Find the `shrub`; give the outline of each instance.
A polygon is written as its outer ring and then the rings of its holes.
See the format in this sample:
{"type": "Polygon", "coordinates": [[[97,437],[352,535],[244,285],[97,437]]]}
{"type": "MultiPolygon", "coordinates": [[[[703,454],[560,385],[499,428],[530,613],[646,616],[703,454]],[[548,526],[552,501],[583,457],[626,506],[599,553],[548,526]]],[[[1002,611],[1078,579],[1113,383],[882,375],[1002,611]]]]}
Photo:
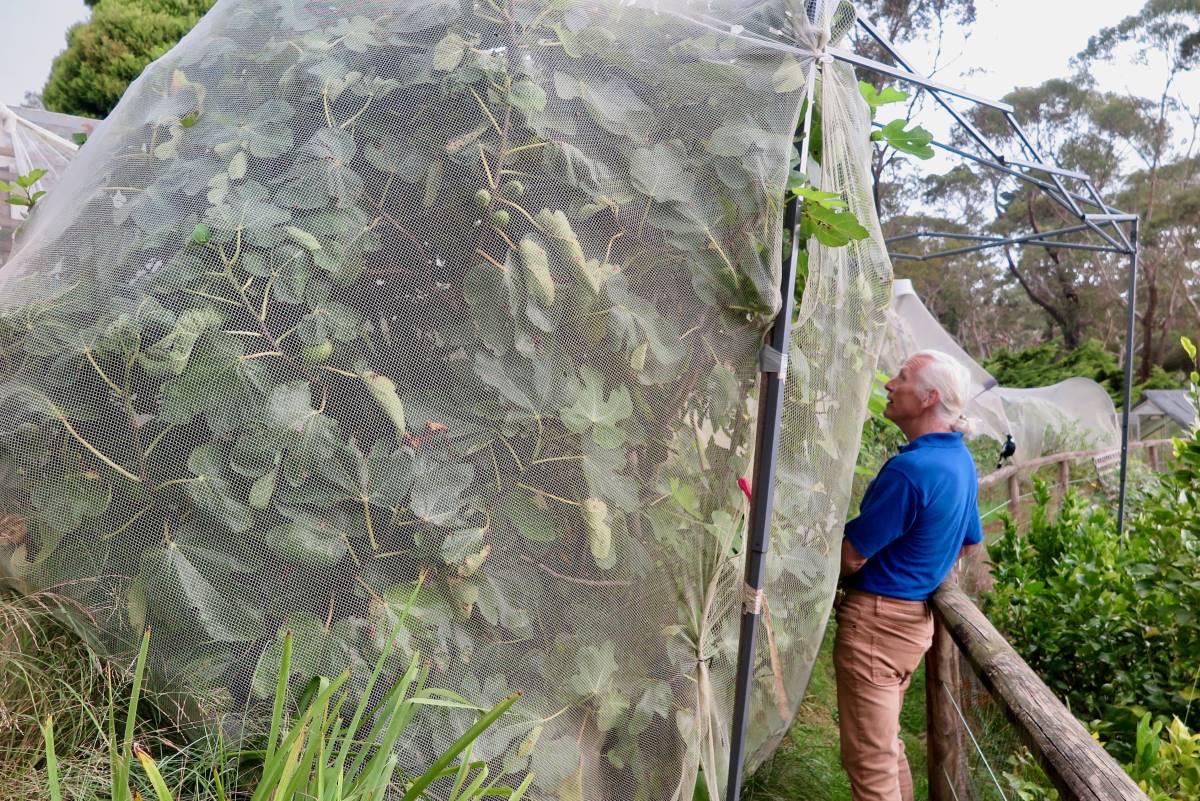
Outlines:
{"type": "MultiPolygon", "coordinates": [[[[1118,406],[1122,403],[1124,380],[1123,370],[1117,355],[1109,351],[1098,340],[1090,339],[1074,350],[1066,350],[1060,340],[1053,340],[1013,351],[999,350],[983,365],[1003,386],[1018,387],[1033,387],[1044,386],[1078,376],[1089,378],[1102,385],[1118,406]]],[[[1179,381],[1160,367],[1155,366],[1148,380],[1134,387],[1134,402],[1144,389],[1171,389],[1179,387],[1179,381]]]]}

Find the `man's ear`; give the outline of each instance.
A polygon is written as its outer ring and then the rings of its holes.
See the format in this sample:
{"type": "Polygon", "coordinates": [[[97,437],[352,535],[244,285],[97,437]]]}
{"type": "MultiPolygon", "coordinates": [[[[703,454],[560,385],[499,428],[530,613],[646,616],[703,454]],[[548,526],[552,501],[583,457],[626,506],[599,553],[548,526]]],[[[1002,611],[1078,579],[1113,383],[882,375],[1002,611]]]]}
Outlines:
{"type": "Polygon", "coordinates": [[[935,388],[930,389],[922,405],[923,410],[937,407],[940,403],[940,391],[935,388]]]}

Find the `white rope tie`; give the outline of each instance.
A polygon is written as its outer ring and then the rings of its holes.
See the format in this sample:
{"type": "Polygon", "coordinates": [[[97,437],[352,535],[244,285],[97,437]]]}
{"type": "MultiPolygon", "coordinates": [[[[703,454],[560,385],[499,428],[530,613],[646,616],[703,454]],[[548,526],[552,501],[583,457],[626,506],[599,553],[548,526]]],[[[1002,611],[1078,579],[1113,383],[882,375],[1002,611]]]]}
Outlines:
{"type": "Polygon", "coordinates": [[[765,600],[763,590],[754,588],[749,583],[744,583],[743,588],[743,612],[756,615],[760,614],[765,600]]]}

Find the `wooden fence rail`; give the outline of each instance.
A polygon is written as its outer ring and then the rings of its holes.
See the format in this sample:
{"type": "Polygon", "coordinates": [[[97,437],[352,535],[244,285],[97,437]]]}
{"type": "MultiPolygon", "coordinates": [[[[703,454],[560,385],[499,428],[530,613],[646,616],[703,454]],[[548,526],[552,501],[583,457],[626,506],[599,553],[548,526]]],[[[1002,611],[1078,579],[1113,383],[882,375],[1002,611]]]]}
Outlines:
{"type": "MultiPolygon", "coordinates": [[[[935,619],[935,637],[926,658],[927,747],[930,801],[960,801],[967,785],[967,748],[974,748],[956,703],[961,703],[960,652],[1002,709],[1060,793],[1061,801],[1149,801],[1146,795],[1078,721],[994,627],[971,599],[950,581],[929,600],[935,619]]],[[[1069,483],[1069,466],[1072,461],[1110,459],[1120,448],[1060,453],[1003,468],[980,479],[980,488],[1007,483],[1010,509],[1015,517],[1019,509],[1021,472],[1057,464],[1058,485],[1065,491],[1069,483]]],[[[1152,469],[1158,470],[1157,448],[1171,444],[1170,438],[1129,443],[1130,450],[1147,448],[1152,469]]],[[[982,566],[968,564],[966,572],[970,577],[982,566]]]]}
{"type": "Polygon", "coordinates": [[[958,688],[960,680],[956,652],[961,652],[1059,791],[1062,801],[1149,801],[1143,792],[1005,640],[966,594],[949,584],[938,590],[930,600],[938,631],[935,635],[935,646],[926,661],[927,698],[929,705],[929,772],[931,801],[951,801],[962,796],[965,755],[964,736],[957,711],[944,688],[958,688]],[[948,779],[959,782],[958,787],[951,787],[948,779]]]}

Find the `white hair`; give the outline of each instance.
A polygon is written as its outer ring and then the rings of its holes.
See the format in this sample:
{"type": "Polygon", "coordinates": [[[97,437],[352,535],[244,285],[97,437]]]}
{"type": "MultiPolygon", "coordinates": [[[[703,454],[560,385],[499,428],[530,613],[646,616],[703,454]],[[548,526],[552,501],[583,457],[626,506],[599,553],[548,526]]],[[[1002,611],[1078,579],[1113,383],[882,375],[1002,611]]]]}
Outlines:
{"type": "Polygon", "coordinates": [[[926,362],[918,369],[916,381],[926,391],[937,390],[939,395],[938,418],[952,430],[970,437],[976,429],[975,420],[965,417],[964,410],[970,400],[971,376],[967,368],[958,360],[942,351],[927,349],[915,353],[910,359],[922,359],[926,362]]]}

